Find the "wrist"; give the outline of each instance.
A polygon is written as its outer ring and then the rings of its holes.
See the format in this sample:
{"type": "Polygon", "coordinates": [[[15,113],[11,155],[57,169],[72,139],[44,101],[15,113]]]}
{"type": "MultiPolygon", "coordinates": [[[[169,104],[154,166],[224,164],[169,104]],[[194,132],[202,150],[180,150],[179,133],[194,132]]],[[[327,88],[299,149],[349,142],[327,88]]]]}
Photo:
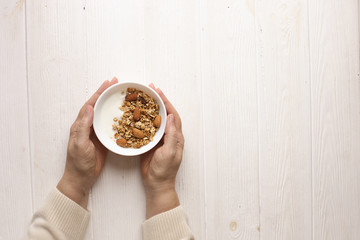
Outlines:
{"type": "Polygon", "coordinates": [[[175,187],[167,187],[165,188],[160,188],[156,189],[146,190],[146,219],[151,218],[151,217],[161,213],[164,212],[168,211],[179,206],[180,204],[177,193],[175,189],[175,187]]]}
{"type": "Polygon", "coordinates": [[[64,174],[62,178],[60,180],[57,186],[57,189],[66,196],[72,200],[85,209],[87,208],[90,190],[90,188],[81,183],[81,179],[64,174]]]}

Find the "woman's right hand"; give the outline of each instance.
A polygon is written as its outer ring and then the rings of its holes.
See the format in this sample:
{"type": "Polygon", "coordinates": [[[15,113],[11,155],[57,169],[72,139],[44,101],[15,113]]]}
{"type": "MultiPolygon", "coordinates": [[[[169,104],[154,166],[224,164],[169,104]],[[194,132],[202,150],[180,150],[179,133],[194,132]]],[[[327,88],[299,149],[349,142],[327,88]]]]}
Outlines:
{"type": "Polygon", "coordinates": [[[156,89],[154,85],[150,83],[150,87],[154,89],[161,97],[165,105],[168,114],[167,119],[164,138],[154,149],[142,156],[141,167],[142,177],[146,193],[146,217],[147,219],[162,212],[170,210],[180,205],[178,197],[175,188],[175,180],[179,167],[181,163],[184,145],[184,138],[182,132],[181,120],[179,115],[174,107],[159,88],[156,89]]]}

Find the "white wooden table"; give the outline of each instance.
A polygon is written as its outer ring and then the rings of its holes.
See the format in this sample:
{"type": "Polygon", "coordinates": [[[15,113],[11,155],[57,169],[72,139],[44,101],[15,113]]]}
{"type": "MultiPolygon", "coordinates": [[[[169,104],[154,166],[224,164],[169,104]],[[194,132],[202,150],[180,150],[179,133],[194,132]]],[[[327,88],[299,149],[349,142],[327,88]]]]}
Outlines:
{"type": "MultiPolygon", "coordinates": [[[[177,187],[181,201],[188,214],[191,227],[198,239],[218,240],[229,239],[278,239],[319,240],[360,239],[360,106],[358,0],[151,0],[60,1],[50,0],[0,0],[0,157],[2,165],[0,169],[0,240],[17,239],[23,235],[34,211],[39,208],[50,190],[55,187],[63,171],[70,126],[81,106],[102,81],[116,76],[122,81],[153,82],[164,90],[181,114],[186,142],[183,162],[177,178],[177,187]]],[[[120,157],[110,154],[106,167],[92,191],[89,208],[92,213],[86,239],[141,239],[141,224],[145,216],[144,193],[139,170],[139,159],[120,157]]]]}

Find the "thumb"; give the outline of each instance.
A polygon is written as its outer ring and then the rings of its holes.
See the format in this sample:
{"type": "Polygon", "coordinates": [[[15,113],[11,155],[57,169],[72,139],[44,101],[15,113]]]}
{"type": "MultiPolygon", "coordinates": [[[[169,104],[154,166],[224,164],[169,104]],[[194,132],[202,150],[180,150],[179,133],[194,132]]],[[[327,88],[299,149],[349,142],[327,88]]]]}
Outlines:
{"type": "Polygon", "coordinates": [[[177,142],[176,135],[176,128],[175,124],[174,115],[173,114],[170,114],[167,116],[167,120],[165,129],[164,146],[167,148],[175,148],[177,142]]]}
{"type": "Polygon", "coordinates": [[[79,139],[84,140],[89,139],[92,123],[93,123],[94,111],[93,107],[89,105],[87,105],[84,113],[80,121],[78,128],[78,133],[79,139]]]}

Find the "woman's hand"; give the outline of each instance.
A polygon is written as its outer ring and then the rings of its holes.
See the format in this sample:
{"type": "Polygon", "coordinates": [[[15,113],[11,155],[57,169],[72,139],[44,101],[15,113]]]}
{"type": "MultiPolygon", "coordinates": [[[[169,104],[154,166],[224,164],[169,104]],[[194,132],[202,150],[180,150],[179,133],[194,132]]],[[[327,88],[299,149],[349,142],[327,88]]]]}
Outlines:
{"type": "Polygon", "coordinates": [[[68,146],[65,170],[63,175],[57,186],[58,190],[81,206],[86,209],[88,203],[89,193],[92,186],[99,176],[103,168],[107,154],[107,150],[99,141],[95,135],[92,125],[94,113],[94,106],[99,96],[109,87],[119,81],[114,77],[111,82],[105,81],[92,97],[84,104],[70,130],[70,136],[68,146]]]}
{"type": "Polygon", "coordinates": [[[181,120],[179,115],[170,102],[159,88],[155,89],[155,85],[151,84],[150,85],[161,97],[165,105],[168,114],[164,137],[162,142],[159,143],[157,147],[142,156],[141,167],[142,177],[146,192],[146,217],[147,219],[155,215],[172,209],[180,205],[178,197],[175,188],[175,180],[177,172],[181,163],[184,145],[184,138],[182,132],[181,120]]]}

